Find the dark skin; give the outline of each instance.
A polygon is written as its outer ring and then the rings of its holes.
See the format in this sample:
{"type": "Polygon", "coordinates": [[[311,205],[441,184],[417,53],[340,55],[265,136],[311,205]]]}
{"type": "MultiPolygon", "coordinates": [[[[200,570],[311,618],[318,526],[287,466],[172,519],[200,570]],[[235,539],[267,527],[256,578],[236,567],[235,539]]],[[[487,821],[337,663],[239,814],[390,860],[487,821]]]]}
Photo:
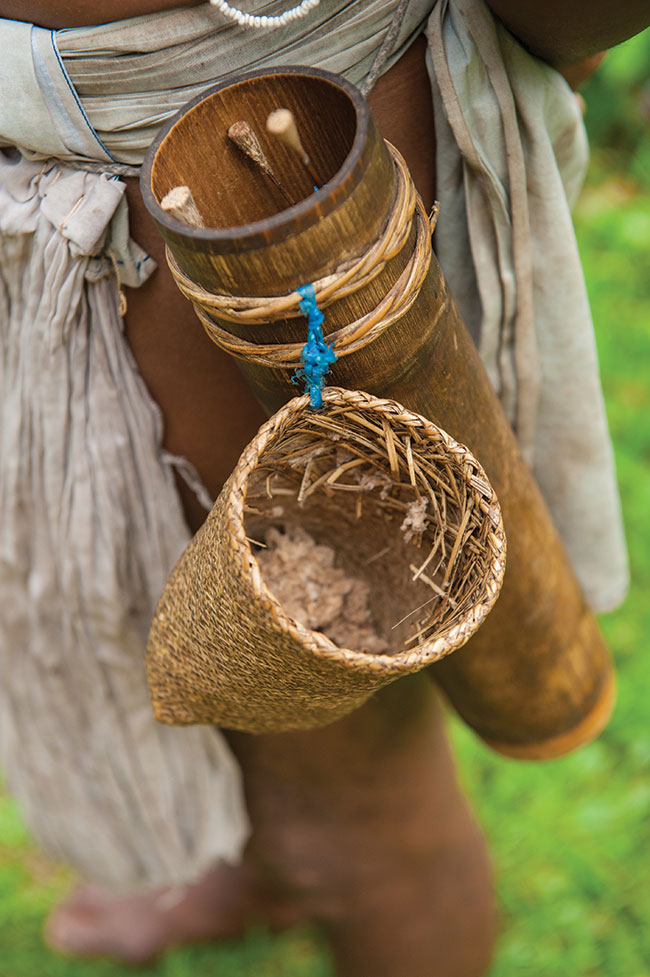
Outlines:
{"type": "MultiPolygon", "coordinates": [[[[512,33],[534,54],[556,66],[571,65],[619,43],[644,29],[650,21],[647,0],[622,0],[614,5],[610,0],[498,0],[488,0],[488,6],[512,33]]],[[[58,28],[91,25],[174,8],[196,6],[196,0],[108,0],[100,5],[83,0],[3,0],[0,4],[0,17],[31,22],[43,27],[58,28]]]]}
{"type": "MultiPolygon", "coordinates": [[[[270,736],[228,735],[242,766],[254,832],[243,867],[209,873],[168,913],[138,899],[112,901],[98,894],[62,905],[50,921],[50,941],[75,953],[107,952],[121,959],[140,960],[178,940],[237,935],[253,919],[279,926],[304,917],[318,920],[328,933],[338,977],[480,977],[487,964],[494,935],[494,911],[489,862],[481,835],[457,786],[434,692],[427,678],[416,676],[387,688],[350,717],[323,730],[270,736]]],[[[127,336],[141,372],[165,419],[165,447],[192,460],[212,495],[216,494],[264,417],[233,362],[209,341],[167,271],[160,236],[142,203],[136,180],[127,180],[133,237],[155,257],[160,267],[145,286],[128,292],[127,336]]],[[[609,0],[488,0],[493,10],[530,50],[562,69],[574,87],[596,66],[591,56],[647,25],[648,0],[623,0],[614,7],[609,0]]],[[[425,43],[421,38],[377,84],[368,101],[382,131],[404,154],[427,207],[435,195],[434,136],[429,81],[424,62],[425,43]]],[[[194,0],[105,0],[100,6],[83,0],[0,0],[0,16],[30,21],[51,28],[87,25],[194,4],[194,0]]],[[[180,485],[190,528],[198,529],[206,514],[189,491],[180,485]]]]}

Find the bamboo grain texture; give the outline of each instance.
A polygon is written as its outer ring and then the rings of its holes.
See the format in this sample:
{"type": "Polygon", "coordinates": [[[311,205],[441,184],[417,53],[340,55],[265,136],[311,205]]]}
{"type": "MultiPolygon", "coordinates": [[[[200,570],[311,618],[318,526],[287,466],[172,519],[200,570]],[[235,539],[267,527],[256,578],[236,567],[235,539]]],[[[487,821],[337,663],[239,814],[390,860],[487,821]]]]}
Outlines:
{"type": "MultiPolygon", "coordinates": [[[[516,757],[545,758],[570,751],[598,733],[608,718],[613,699],[613,676],[609,652],[581,591],[557,531],[455,305],[434,254],[415,305],[376,340],[332,365],[331,384],[390,398],[437,424],[477,456],[500,500],[508,544],[508,561],[501,596],[489,617],[464,648],[430,667],[430,673],[459,714],[496,750],[516,757]]],[[[306,69],[281,69],[218,87],[179,114],[161,133],[148,154],[142,174],[144,198],[178,264],[188,277],[209,290],[240,295],[280,295],[332,272],[343,259],[363,253],[377,239],[394,202],[395,172],[391,157],[363,99],[356,90],[337,77],[306,69]],[[295,113],[306,151],[327,186],[314,194],[297,156],[272,141],[265,150],[297,201],[287,210],[272,185],[263,185],[227,144],[226,131],[234,118],[245,117],[262,131],[267,114],[280,104],[295,113]],[[208,228],[184,227],[160,210],[160,199],[177,184],[189,185],[208,228]]],[[[326,334],[373,310],[402,273],[414,243],[415,227],[403,249],[371,282],[327,308],[326,334]]],[[[240,361],[241,368],[269,415],[296,394],[289,370],[240,361]]],[[[245,328],[215,319],[221,326],[253,343],[296,343],[305,339],[305,319],[298,316],[245,328]]]]}

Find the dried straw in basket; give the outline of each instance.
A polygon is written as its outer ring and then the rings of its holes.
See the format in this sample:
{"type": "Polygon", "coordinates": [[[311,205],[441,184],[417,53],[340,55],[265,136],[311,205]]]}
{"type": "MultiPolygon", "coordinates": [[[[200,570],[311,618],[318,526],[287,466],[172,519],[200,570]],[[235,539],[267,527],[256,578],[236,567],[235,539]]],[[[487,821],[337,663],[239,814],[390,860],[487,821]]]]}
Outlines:
{"type": "Polygon", "coordinates": [[[407,673],[421,669],[463,645],[480,625],[498,596],[505,567],[505,540],[499,505],[483,471],[470,452],[430,422],[393,401],[380,400],[362,392],[330,388],[323,391],[323,410],[311,411],[307,395],[291,401],[268,421],[245,450],[206,522],[181,557],[167,583],[152,624],[147,651],[148,678],[157,719],[170,724],[214,723],[255,733],[324,726],[359,706],[378,688],[407,673]],[[288,616],[266,585],[253,551],[270,526],[298,525],[335,550],[341,567],[370,584],[370,607],[379,632],[390,650],[378,656],[339,646],[288,616]],[[411,518],[415,506],[426,522],[411,518]]]}

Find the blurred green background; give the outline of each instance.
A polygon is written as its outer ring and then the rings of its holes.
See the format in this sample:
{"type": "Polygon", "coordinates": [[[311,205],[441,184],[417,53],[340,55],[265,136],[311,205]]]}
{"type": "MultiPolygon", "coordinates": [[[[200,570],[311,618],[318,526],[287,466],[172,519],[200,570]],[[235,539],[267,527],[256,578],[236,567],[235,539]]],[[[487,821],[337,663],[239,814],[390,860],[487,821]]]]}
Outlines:
{"type": "MultiPolygon", "coordinates": [[[[587,185],[576,212],[576,225],[593,311],[609,417],[615,447],[631,560],[633,586],[624,607],[601,620],[618,664],[619,696],[614,719],[598,741],[575,755],[546,765],[523,764],[493,756],[458,722],[451,725],[463,779],[489,836],[497,867],[503,931],[490,977],[650,977],[650,682],[650,526],[650,195],[650,31],[612,51],[582,91],[587,105],[586,120],[592,142],[592,161],[587,185]]],[[[74,962],[51,955],[41,944],[40,931],[46,912],[71,884],[71,875],[51,863],[32,846],[11,800],[0,797],[0,977],[125,977],[134,971],[102,961],[74,962]]],[[[140,973],[152,977],[331,977],[331,969],[315,934],[299,930],[276,938],[258,930],[241,943],[178,950],[140,973]]]]}

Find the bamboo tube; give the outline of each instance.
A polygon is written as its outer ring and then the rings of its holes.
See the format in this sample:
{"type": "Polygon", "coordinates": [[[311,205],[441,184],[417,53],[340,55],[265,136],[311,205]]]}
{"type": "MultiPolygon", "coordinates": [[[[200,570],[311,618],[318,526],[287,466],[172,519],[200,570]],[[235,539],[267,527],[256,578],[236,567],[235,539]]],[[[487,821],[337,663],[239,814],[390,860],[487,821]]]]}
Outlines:
{"type": "MultiPolygon", "coordinates": [[[[611,712],[614,685],[609,653],[594,618],[587,607],[559,536],[446,286],[434,255],[416,301],[402,317],[375,339],[333,364],[331,383],[394,399],[439,425],[478,456],[500,500],[508,543],[508,562],[501,596],[487,621],[465,647],[429,669],[459,714],[497,751],[516,757],[545,758],[566,753],[597,735],[611,712]]],[[[343,259],[363,254],[377,240],[394,205],[395,166],[360,93],[341,78],[315,69],[288,68],[253,73],[212,89],[189,104],[162,130],[147,154],[141,177],[144,198],[181,271],[208,291],[246,296],[282,295],[333,272],[343,259]],[[258,128],[278,103],[293,111],[312,160],[328,185],[313,195],[298,160],[285,162],[284,178],[300,202],[284,212],[268,186],[254,181],[234,157],[225,134],[233,119],[245,117],[258,128]],[[190,183],[208,228],[182,226],[160,208],[160,202],[172,186],[190,183]],[[215,140],[214,131],[224,132],[223,143],[215,140]]],[[[371,281],[326,308],[326,334],[373,310],[399,278],[411,254],[415,233],[412,228],[408,242],[371,281]]],[[[269,414],[293,396],[292,370],[240,359],[239,364],[269,414]]],[[[305,319],[295,313],[279,321],[244,326],[211,316],[220,327],[255,344],[305,342],[305,319]]]]}

